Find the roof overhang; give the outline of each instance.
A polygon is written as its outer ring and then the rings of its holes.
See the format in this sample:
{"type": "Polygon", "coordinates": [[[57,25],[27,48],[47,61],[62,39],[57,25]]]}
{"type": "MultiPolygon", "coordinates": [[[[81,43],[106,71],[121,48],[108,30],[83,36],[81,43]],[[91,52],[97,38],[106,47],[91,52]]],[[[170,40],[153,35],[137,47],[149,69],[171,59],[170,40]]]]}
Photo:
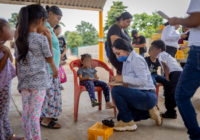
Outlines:
{"type": "Polygon", "coordinates": [[[51,6],[55,5],[61,8],[74,9],[85,10],[102,11],[105,4],[106,0],[0,0],[0,3],[9,4],[23,5],[38,4],[42,4],[40,5],[44,6],[48,5],[51,6]]]}

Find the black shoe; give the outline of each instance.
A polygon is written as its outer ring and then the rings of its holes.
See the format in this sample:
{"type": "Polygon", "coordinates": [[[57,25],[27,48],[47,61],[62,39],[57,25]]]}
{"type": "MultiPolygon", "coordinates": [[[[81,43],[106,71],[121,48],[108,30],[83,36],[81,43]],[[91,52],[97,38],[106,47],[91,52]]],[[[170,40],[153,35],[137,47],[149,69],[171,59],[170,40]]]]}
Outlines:
{"type": "Polygon", "coordinates": [[[177,119],[177,115],[175,114],[173,115],[166,112],[164,113],[162,113],[162,117],[164,118],[177,119]]]}
{"type": "Polygon", "coordinates": [[[102,104],[96,101],[97,100],[92,100],[92,107],[98,106],[102,104]]]}

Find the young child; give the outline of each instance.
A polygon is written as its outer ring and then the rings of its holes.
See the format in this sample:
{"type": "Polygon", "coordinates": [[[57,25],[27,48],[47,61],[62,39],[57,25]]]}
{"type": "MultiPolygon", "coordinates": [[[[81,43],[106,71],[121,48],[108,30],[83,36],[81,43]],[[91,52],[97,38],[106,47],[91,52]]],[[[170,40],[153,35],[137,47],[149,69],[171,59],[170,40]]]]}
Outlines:
{"type": "Polygon", "coordinates": [[[24,139],[20,137],[14,135],[11,129],[8,113],[9,113],[9,107],[11,95],[11,81],[16,75],[16,71],[12,63],[13,60],[12,55],[8,47],[4,46],[4,43],[7,41],[12,39],[13,38],[11,29],[8,22],[5,20],[0,18],[0,140],[20,140],[24,139]]]}
{"type": "Polygon", "coordinates": [[[81,82],[81,85],[85,86],[85,87],[89,93],[90,98],[92,103],[92,107],[94,107],[99,105],[102,103],[97,102],[96,98],[95,97],[95,89],[94,91],[95,86],[99,86],[102,87],[106,102],[106,109],[110,109],[115,107],[110,101],[110,90],[108,86],[105,82],[101,81],[99,81],[99,77],[97,76],[97,72],[92,66],[91,68],[92,59],[90,54],[85,54],[81,55],[81,61],[82,65],[77,72],[78,75],[81,82]]]}
{"type": "Polygon", "coordinates": [[[164,70],[165,76],[167,81],[169,81],[168,88],[166,88],[165,97],[165,106],[167,110],[166,112],[162,114],[162,117],[165,118],[169,118],[176,119],[177,117],[176,110],[174,109],[176,106],[175,97],[175,90],[180,76],[182,71],[182,69],[178,64],[175,58],[174,58],[169,54],[165,52],[165,44],[163,41],[159,40],[152,42],[151,46],[151,50],[153,55],[157,56],[163,70],[164,70]]]}
{"type": "MultiPolygon", "coordinates": [[[[56,25],[54,28],[54,32],[57,37],[59,41],[59,45],[61,56],[61,60],[60,65],[65,65],[66,63],[66,61],[65,61],[67,58],[66,54],[67,50],[67,47],[65,39],[61,36],[60,35],[62,30],[61,29],[60,25],[56,25]]],[[[64,88],[61,84],[61,90],[64,90],[64,88]]]]}
{"type": "Polygon", "coordinates": [[[60,36],[62,29],[61,31],[61,26],[60,25],[56,25],[54,28],[54,32],[56,35],[59,41],[59,46],[61,54],[61,61],[62,59],[61,65],[62,65],[66,64],[65,60],[67,59],[66,53],[67,51],[67,47],[65,39],[61,36],[60,36]]]}
{"type": "Polygon", "coordinates": [[[18,89],[21,93],[22,97],[23,110],[22,115],[22,126],[23,130],[26,140],[41,140],[40,127],[40,123],[39,123],[41,111],[41,106],[42,108],[44,98],[46,94],[46,90],[50,87],[50,79],[49,68],[47,62],[50,63],[51,68],[53,72],[53,77],[57,78],[58,74],[58,70],[55,65],[52,55],[51,34],[49,30],[45,27],[46,21],[48,17],[46,11],[42,6],[38,5],[31,5],[21,8],[19,15],[19,25],[18,36],[15,45],[15,52],[16,64],[18,80],[18,89]],[[41,35],[42,31],[45,36],[41,35]]]}
{"type": "MultiPolygon", "coordinates": [[[[159,66],[160,66],[159,60],[158,60],[157,56],[154,55],[151,50],[151,46],[149,49],[149,55],[151,56],[145,57],[145,59],[148,65],[149,69],[151,73],[152,79],[154,83],[155,87],[157,84],[158,83],[162,83],[164,87],[164,91],[165,90],[166,87],[167,89],[168,82],[165,77],[158,75],[157,71],[159,66]]],[[[165,96],[165,92],[164,92],[163,97],[164,98],[165,96]]]]}

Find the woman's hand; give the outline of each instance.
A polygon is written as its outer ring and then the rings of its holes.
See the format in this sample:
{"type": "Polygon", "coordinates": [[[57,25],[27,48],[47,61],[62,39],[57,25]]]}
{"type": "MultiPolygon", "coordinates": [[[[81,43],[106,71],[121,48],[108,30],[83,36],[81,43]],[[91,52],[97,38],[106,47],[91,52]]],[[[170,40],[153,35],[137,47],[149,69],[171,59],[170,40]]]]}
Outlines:
{"type": "Polygon", "coordinates": [[[59,71],[58,70],[56,66],[54,65],[55,66],[51,67],[53,74],[53,78],[57,78],[58,76],[59,71]]]}
{"type": "Polygon", "coordinates": [[[48,38],[46,39],[51,40],[52,39],[52,35],[50,30],[48,29],[50,28],[46,28],[46,30],[42,33],[48,38]]]}
{"type": "Polygon", "coordinates": [[[185,34],[181,34],[181,38],[184,39],[189,36],[185,34]]]}
{"type": "Polygon", "coordinates": [[[112,82],[121,83],[123,82],[123,76],[121,75],[115,75],[117,76],[113,76],[111,79],[112,82]]]}

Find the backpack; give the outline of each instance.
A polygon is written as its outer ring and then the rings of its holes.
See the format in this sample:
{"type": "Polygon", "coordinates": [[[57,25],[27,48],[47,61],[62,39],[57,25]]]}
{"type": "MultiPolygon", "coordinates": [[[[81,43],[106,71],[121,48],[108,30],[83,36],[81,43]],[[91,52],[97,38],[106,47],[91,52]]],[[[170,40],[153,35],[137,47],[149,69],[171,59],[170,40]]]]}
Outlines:
{"type": "Polygon", "coordinates": [[[106,55],[109,61],[109,50],[108,45],[106,40],[105,45],[106,55]]]}

